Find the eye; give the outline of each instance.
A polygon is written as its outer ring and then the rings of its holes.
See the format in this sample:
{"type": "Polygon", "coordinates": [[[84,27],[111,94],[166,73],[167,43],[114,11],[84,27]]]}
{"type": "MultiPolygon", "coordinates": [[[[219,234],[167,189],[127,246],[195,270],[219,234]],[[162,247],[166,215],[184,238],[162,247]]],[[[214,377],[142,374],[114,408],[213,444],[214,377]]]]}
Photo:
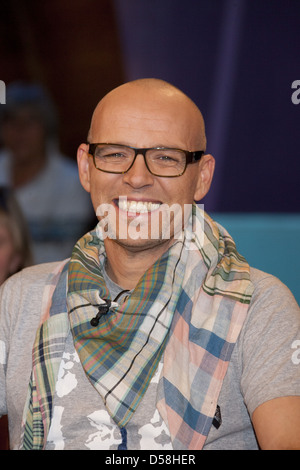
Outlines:
{"type": "Polygon", "coordinates": [[[171,161],[175,159],[171,156],[167,154],[160,154],[162,155],[157,155],[157,157],[155,158],[162,160],[171,160],[171,161]]]}
{"type": "Polygon", "coordinates": [[[108,148],[98,148],[95,155],[97,159],[114,160],[123,160],[128,158],[129,156],[126,151],[120,151],[118,148],[117,150],[108,148]]]}
{"type": "Polygon", "coordinates": [[[114,152],[116,153],[111,153],[103,155],[106,158],[123,158],[127,156],[125,155],[124,154],[119,152],[118,152],[114,152]]]}
{"type": "Polygon", "coordinates": [[[157,151],[152,154],[152,161],[157,163],[160,164],[168,164],[170,165],[175,164],[173,165],[178,164],[182,162],[183,156],[180,152],[175,151],[171,149],[170,150],[168,149],[169,150],[157,151]]]}

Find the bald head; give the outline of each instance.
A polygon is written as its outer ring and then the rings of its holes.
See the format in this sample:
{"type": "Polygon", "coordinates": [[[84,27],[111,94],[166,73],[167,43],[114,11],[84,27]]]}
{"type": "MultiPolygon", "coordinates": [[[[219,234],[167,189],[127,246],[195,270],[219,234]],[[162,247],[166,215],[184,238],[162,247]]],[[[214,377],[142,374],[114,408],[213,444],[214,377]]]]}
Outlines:
{"type": "MultiPolygon", "coordinates": [[[[175,214],[171,216],[170,238],[166,246],[162,228],[158,239],[152,240],[149,235],[155,223],[151,210],[142,214],[142,222],[131,213],[131,204],[150,203],[165,207],[179,207],[183,215],[185,206],[202,199],[208,193],[214,170],[214,160],[212,156],[205,153],[198,161],[186,163],[183,173],[173,177],[161,176],[150,170],[149,165],[156,164],[158,169],[168,166],[178,168],[174,152],[135,152],[131,166],[125,171],[119,171],[121,165],[129,159],[127,152],[122,153],[119,146],[131,147],[137,149],[152,149],[156,148],[177,149],[191,152],[205,150],[205,135],[203,118],[200,111],[193,101],[175,87],[161,80],[153,79],[143,79],[124,84],[109,92],[98,104],[93,114],[89,136],[89,143],[100,144],[112,144],[105,148],[111,152],[101,158],[99,152],[92,160],[89,147],[86,143],[80,145],[77,154],[80,179],[84,188],[90,193],[95,211],[103,204],[109,204],[120,212],[119,225],[116,229],[116,244],[130,254],[130,260],[133,253],[147,252],[152,262],[172,241],[175,230],[175,214]],[[120,235],[126,233],[133,220],[148,230],[148,235],[138,240],[131,236],[125,237],[120,235]],[[126,197],[130,204],[127,208],[119,205],[122,197],[126,197]],[[115,166],[106,166],[107,170],[96,165],[100,161],[106,164],[112,162],[115,166]],[[155,154],[157,158],[151,158],[155,154]],[[114,155],[115,158],[107,158],[114,155]]],[[[110,247],[116,247],[112,239],[110,247]]],[[[111,241],[106,241],[106,250],[111,241]]]]}
{"type": "MultiPolygon", "coordinates": [[[[131,130],[131,126],[136,126],[139,115],[143,123],[147,124],[147,130],[158,126],[161,118],[166,119],[169,113],[169,126],[173,126],[173,119],[175,118],[181,121],[181,127],[188,132],[188,140],[189,146],[186,150],[206,150],[206,141],[204,120],[200,111],[196,105],[189,97],[176,87],[165,81],[157,79],[138,79],[124,84],[112,90],[100,101],[96,107],[92,117],[88,138],[88,142],[103,142],[104,136],[101,141],[96,135],[102,135],[101,130],[105,120],[105,125],[120,126],[120,113],[126,118],[126,122],[122,122],[131,130]]],[[[168,144],[162,140],[159,145],[165,145],[168,144]]],[[[128,140],[128,144],[135,145],[128,140]]],[[[108,142],[107,137],[104,141],[108,142]]]]}

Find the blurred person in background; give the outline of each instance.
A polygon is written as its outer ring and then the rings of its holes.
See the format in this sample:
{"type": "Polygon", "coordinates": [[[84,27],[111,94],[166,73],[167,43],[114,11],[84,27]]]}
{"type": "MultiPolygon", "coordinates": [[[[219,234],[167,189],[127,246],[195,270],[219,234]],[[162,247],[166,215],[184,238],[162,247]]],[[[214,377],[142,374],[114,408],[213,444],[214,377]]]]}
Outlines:
{"type": "Polygon", "coordinates": [[[0,187],[0,285],[11,275],[32,264],[32,258],[30,242],[30,238],[28,233],[27,226],[19,206],[15,198],[12,190],[4,187],[0,187]]]}
{"type": "MultiPolygon", "coordinates": [[[[13,191],[8,188],[0,187],[0,285],[10,276],[27,266],[32,265],[32,259],[29,235],[25,221],[18,204],[13,194],[13,191]]],[[[0,450],[8,449],[9,445],[8,430],[7,416],[0,418],[0,450]]]]}
{"type": "Polygon", "coordinates": [[[1,135],[3,148],[0,152],[0,184],[14,188],[16,197],[28,224],[33,244],[33,254],[35,263],[51,261],[64,258],[69,255],[70,250],[81,234],[85,232],[93,219],[92,206],[87,194],[80,185],[76,163],[62,155],[58,149],[57,138],[57,119],[55,107],[47,92],[40,85],[17,82],[10,84],[7,88],[6,105],[1,107],[1,135]]]}

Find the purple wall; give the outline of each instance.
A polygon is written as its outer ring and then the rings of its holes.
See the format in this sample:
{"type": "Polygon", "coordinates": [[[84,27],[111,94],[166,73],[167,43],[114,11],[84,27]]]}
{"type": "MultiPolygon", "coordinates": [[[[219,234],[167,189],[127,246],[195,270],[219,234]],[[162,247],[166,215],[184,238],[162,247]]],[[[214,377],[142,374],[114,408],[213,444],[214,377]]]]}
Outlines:
{"type": "Polygon", "coordinates": [[[128,80],[144,77],[157,77],[171,82],[192,97],[203,112],[207,124],[208,149],[216,158],[217,164],[214,182],[209,195],[204,201],[207,210],[232,212],[299,212],[300,154],[299,150],[300,106],[292,103],[292,82],[300,79],[300,0],[190,0],[186,2],[179,0],[114,0],[116,15],[119,27],[125,74],[128,80]]]}

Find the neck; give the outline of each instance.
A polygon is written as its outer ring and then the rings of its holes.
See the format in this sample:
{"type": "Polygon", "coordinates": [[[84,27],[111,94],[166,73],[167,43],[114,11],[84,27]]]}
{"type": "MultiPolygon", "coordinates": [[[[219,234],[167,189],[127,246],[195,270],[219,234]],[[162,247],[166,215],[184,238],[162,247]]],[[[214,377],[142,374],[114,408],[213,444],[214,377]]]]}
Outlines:
{"type": "Polygon", "coordinates": [[[135,288],[138,282],[143,275],[163,254],[171,245],[170,239],[155,247],[138,248],[125,247],[113,240],[107,239],[105,241],[105,246],[107,258],[107,264],[106,271],[111,280],[120,286],[121,288],[131,290],[135,288]]]}

